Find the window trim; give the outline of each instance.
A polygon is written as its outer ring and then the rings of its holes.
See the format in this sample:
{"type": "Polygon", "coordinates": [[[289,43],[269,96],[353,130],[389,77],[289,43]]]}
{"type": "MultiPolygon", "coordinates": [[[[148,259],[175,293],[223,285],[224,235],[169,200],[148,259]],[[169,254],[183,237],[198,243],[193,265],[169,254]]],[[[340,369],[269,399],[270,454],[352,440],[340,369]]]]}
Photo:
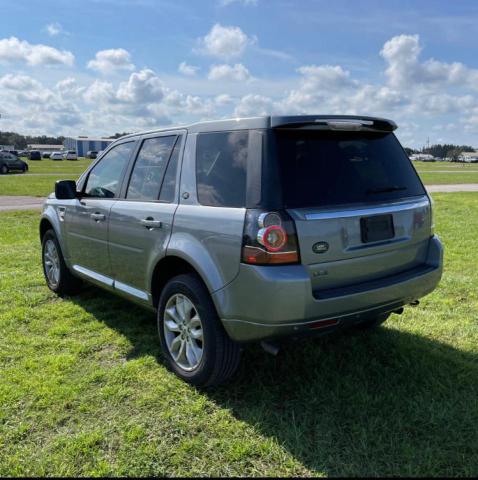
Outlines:
{"type": "Polygon", "coordinates": [[[134,158],[129,169],[125,177],[127,178],[127,182],[125,182],[124,195],[122,198],[127,201],[144,202],[173,203],[174,202],[167,202],[159,200],[164,180],[165,174],[169,165],[174,149],[176,145],[181,137],[181,135],[176,133],[171,132],[170,134],[142,137],[139,139],[138,146],[135,150],[134,158]],[[163,137],[175,137],[169,156],[167,160],[160,186],[159,187],[158,194],[156,199],[148,199],[128,198],[127,194],[138,158],[144,143],[148,140],[156,139],[163,137]]]}
{"type": "Polygon", "coordinates": [[[80,198],[83,199],[108,200],[116,200],[121,197],[125,173],[126,173],[128,165],[130,164],[132,154],[135,152],[137,139],[135,138],[128,138],[123,141],[119,142],[115,142],[111,144],[107,150],[98,158],[96,160],[79,180],[78,183],[83,182],[81,183],[80,198]],[[89,179],[91,173],[96,167],[108,154],[111,151],[115,148],[128,143],[132,143],[133,147],[120,175],[119,182],[119,188],[117,196],[105,198],[106,197],[95,197],[87,195],[85,192],[89,179]]]}

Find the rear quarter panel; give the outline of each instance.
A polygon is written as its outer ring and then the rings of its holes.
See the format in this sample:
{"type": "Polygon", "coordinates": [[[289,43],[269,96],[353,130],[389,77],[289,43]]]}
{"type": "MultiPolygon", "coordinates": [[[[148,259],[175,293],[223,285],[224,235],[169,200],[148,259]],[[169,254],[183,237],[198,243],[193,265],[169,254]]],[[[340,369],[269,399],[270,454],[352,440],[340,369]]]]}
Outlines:
{"type": "Polygon", "coordinates": [[[182,165],[180,185],[180,204],[175,214],[173,232],[168,246],[167,255],[173,255],[184,259],[193,265],[202,277],[210,292],[214,292],[232,281],[237,275],[239,270],[245,212],[245,208],[228,208],[203,206],[198,203],[196,184],[196,160],[195,155],[197,134],[189,134],[186,141],[182,165]]]}

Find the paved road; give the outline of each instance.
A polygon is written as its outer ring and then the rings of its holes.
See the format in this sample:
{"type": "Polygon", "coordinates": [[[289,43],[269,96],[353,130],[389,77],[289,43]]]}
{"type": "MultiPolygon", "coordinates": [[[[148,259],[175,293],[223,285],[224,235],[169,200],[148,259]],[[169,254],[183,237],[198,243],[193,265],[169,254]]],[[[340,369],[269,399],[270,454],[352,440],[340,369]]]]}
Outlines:
{"type": "MultiPolygon", "coordinates": [[[[40,209],[45,199],[40,197],[18,196],[0,196],[0,211],[19,210],[40,209]]],[[[426,187],[428,191],[432,193],[439,192],[478,192],[478,184],[452,184],[448,185],[427,185],[426,187]]]]}
{"type": "Polygon", "coordinates": [[[445,184],[443,185],[426,185],[426,189],[431,193],[438,192],[478,192],[478,184],[445,184]]]}
{"type": "Polygon", "coordinates": [[[41,197],[17,196],[0,196],[0,211],[19,210],[40,209],[45,199],[41,197]]]}
{"type": "Polygon", "coordinates": [[[463,170],[417,170],[419,174],[438,173],[447,173],[455,174],[478,173],[478,170],[473,170],[465,169],[463,170]]]}

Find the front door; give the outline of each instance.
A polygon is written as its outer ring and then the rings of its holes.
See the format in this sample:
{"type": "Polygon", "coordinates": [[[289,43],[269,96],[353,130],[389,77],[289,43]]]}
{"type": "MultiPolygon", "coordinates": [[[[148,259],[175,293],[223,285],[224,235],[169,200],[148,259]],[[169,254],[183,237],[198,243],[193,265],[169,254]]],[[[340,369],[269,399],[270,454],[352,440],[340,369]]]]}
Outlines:
{"type": "Polygon", "coordinates": [[[115,282],[115,288],[137,299],[144,301],[150,301],[150,284],[152,272],[158,260],[165,255],[173,224],[173,219],[177,206],[176,182],[178,170],[178,162],[183,136],[175,132],[154,136],[144,137],[130,174],[124,197],[113,205],[110,213],[109,236],[109,248],[113,275],[115,282]]]}
{"type": "Polygon", "coordinates": [[[90,171],[80,198],[73,207],[67,207],[65,214],[65,222],[68,250],[72,267],[76,272],[98,283],[113,286],[108,250],[108,224],[111,209],[119,195],[125,170],[135,144],[134,140],[113,146],[90,171]]]}

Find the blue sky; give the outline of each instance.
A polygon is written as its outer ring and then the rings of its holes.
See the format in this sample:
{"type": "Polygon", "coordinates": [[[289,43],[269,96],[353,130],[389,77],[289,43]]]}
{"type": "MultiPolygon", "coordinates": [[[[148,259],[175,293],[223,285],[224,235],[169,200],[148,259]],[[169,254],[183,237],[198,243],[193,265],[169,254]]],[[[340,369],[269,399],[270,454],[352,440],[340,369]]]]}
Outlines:
{"type": "Polygon", "coordinates": [[[434,1],[361,1],[221,0],[199,1],[163,0],[60,0],[25,1],[3,2],[0,25],[0,129],[31,133],[62,134],[109,134],[119,131],[135,131],[175,123],[185,123],[202,119],[274,113],[348,113],[386,116],[395,119],[399,125],[398,136],[405,145],[422,146],[430,136],[430,142],[468,143],[478,147],[478,2],[474,0],[456,2],[434,1]]]}

